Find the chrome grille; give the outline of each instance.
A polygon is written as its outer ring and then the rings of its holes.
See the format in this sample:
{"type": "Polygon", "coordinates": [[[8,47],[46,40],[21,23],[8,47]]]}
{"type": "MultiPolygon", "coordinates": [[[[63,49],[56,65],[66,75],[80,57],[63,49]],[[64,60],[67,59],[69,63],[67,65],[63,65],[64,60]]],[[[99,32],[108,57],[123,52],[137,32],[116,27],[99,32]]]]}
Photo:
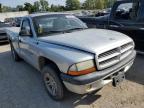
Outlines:
{"type": "Polygon", "coordinates": [[[128,42],[130,43],[127,43],[121,46],[110,50],[102,53],[98,55],[97,59],[98,58],[97,64],[98,66],[98,69],[103,69],[111,66],[119,62],[128,56],[132,53],[134,47],[133,42],[128,42]]]}

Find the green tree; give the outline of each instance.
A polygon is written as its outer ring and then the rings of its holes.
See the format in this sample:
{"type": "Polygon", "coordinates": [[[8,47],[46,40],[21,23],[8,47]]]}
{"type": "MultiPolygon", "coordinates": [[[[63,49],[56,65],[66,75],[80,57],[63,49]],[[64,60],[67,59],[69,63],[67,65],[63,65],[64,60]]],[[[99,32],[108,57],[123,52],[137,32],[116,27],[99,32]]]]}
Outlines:
{"type": "Polygon", "coordinates": [[[34,2],[34,3],[33,7],[35,12],[38,12],[40,9],[40,3],[41,2],[38,1],[34,2]]]}
{"type": "Polygon", "coordinates": [[[34,10],[33,5],[27,2],[24,4],[24,10],[28,11],[30,13],[34,12],[34,10]]]}
{"type": "Polygon", "coordinates": [[[97,0],[86,0],[83,5],[84,9],[97,9],[97,0]]]}
{"type": "Polygon", "coordinates": [[[23,11],[24,9],[22,5],[17,5],[16,10],[19,11],[23,11]]]}
{"type": "Polygon", "coordinates": [[[116,0],[86,0],[83,4],[83,8],[86,9],[101,9],[108,8],[112,7],[112,6],[116,0]]]}
{"type": "Polygon", "coordinates": [[[15,11],[15,8],[12,8],[8,6],[3,6],[2,8],[2,12],[10,12],[15,11]]]}
{"type": "Polygon", "coordinates": [[[65,9],[65,7],[63,6],[57,5],[53,5],[52,3],[50,10],[50,11],[57,12],[64,11],[65,9]]]}
{"type": "Polygon", "coordinates": [[[104,9],[105,8],[104,3],[105,5],[105,0],[97,0],[96,3],[96,9],[104,9]]]}
{"type": "Polygon", "coordinates": [[[42,11],[47,11],[49,9],[49,5],[48,1],[44,0],[40,0],[41,8],[42,11]]]}
{"type": "Polygon", "coordinates": [[[111,8],[116,1],[117,0],[105,0],[104,7],[107,8],[111,8]]]}
{"type": "Polygon", "coordinates": [[[69,10],[75,10],[80,9],[80,1],[78,0],[66,0],[66,8],[69,10]]]}

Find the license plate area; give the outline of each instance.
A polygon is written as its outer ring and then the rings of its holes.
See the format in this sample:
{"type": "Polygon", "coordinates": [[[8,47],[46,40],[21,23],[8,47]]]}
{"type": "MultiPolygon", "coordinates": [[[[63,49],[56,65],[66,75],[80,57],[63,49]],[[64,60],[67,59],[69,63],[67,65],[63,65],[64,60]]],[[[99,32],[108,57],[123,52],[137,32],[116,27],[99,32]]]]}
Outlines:
{"type": "Polygon", "coordinates": [[[113,77],[113,83],[112,83],[114,87],[115,87],[121,83],[121,82],[125,80],[125,76],[124,72],[119,72],[118,74],[113,77]]]}

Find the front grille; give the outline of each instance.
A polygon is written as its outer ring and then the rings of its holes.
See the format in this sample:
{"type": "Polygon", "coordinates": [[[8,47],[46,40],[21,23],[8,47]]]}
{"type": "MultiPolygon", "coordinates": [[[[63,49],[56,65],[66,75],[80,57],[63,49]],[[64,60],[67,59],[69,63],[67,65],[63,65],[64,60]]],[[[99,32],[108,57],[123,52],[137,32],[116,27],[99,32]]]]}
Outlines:
{"type": "Polygon", "coordinates": [[[99,70],[104,69],[113,65],[119,62],[131,54],[133,50],[134,46],[133,42],[128,42],[130,43],[127,43],[119,47],[117,47],[108,51],[104,52],[100,54],[99,54],[97,58],[98,58],[97,65],[97,66],[99,70]]]}

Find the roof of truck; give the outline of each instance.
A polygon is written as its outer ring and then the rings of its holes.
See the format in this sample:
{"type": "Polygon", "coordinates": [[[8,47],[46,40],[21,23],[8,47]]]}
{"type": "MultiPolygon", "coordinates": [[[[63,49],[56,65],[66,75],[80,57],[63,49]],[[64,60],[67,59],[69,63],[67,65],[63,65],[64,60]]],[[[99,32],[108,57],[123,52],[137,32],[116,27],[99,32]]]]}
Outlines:
{"type": "Polygon", "coordinates": [[[46,15],[66,15],[70,13],[68,13],[56,12],[47,12],[45,13],[40,13],[30,14],[27,16],[32,17],[36,17],[46,15]]]}

